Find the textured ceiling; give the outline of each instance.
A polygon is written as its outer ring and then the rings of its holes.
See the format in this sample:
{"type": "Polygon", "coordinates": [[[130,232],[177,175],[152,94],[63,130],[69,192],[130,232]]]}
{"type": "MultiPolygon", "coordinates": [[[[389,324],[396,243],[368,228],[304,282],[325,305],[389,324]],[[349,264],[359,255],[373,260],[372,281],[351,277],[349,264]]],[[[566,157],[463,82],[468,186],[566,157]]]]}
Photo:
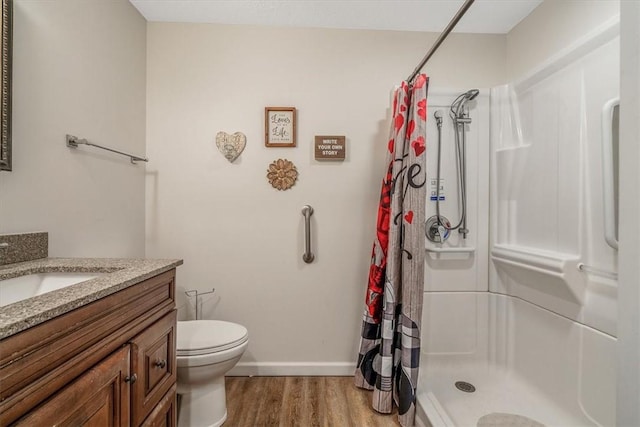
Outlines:
{"type": "MultiPolygon", "coordinates": [[[[440,32],[447,24],[462,4],[461,0],[245,0],[130,0],[148,21],[173,22],[186,22],[329,28],[391,30],[440,32]]],[[[503,34],[508,32],[542,2],[542,0],[476,0],[456,28],[455,32],[476,33],[492,33],[503,34]]]]}

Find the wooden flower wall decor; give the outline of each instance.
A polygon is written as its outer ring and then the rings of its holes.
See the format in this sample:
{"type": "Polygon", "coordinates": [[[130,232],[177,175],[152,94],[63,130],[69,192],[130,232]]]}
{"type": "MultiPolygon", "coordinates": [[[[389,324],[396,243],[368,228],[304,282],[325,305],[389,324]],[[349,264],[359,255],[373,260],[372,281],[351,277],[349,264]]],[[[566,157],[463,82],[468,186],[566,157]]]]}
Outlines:
{"type": "Polygon", "coordinates": [[[290,161],[286,159],[277,159],[269,165],[268,169],[267,178],[270,184],[275,188],[281,191],[290,189],[295,183],[298,177],[298,173],[294,164],[290,161]]]}

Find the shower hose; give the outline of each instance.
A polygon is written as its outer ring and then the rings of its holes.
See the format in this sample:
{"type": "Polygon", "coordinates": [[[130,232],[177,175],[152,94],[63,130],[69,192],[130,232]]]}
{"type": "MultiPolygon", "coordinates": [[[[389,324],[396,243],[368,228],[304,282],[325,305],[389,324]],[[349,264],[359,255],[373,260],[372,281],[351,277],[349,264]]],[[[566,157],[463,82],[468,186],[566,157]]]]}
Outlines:
{"type": "Polygon", "coordinates": [[[440,191],[441,169],[442,125],[442,119],[438,110],[434,114],[437,122],[438,138],[437,172],[436,209],[436,215],[438,226],[450,231],[458,229],[465,239],[467,231],[466,226],[466,139],[464,123],[458,121],[460,107],[456,113],[453,109],[458,100],[452,104],[450,115],[454,124],[456,155],[458,174],[458,180],[461,205],[461,214],[460,219],[455,226],[449,226],[441,219],[440,212],[440,191]]]}

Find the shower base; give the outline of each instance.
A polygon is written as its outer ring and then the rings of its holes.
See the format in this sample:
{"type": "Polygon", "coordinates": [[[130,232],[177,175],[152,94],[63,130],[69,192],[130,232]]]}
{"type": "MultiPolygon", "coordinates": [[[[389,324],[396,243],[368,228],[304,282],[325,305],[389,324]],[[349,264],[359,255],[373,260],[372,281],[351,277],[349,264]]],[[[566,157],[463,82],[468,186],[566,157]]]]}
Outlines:
{"type": "Polygon", "coordinates": [[[443,363],[438,368],[434,367],[437,372],[429,372],[421,377],[418,386],[418,411],[416,425],[428,427],[478,426],[478,422],[483,419],[480,426],[518,426],[522,427],[581,426],[595,425],[592,421],[583,416],[567,412],[546,395],[516,375],[501,371],[497,368],[489,369],[476,366],[447,366],[443,363]],[[472,384],[475,388],[474,392],[460,391],[455,385],[459,380],[472,384]],[[507,414],[528,418],[528,420],[514,416],[508,424],[503,424],[507,417],[487,417],[493,414],[507,414]]]}
{"type": "Polygon", "coordinates": [[[517,298],[494,294],[455,292],[449,293],[425,293],[425,308],[422,320],[422,351],[417,389],[417,426],[450,427],[477,427],[482,418],[481,427],[495,426],[532,427],[615,426],[615,363],[616,339],[517,298]]]}

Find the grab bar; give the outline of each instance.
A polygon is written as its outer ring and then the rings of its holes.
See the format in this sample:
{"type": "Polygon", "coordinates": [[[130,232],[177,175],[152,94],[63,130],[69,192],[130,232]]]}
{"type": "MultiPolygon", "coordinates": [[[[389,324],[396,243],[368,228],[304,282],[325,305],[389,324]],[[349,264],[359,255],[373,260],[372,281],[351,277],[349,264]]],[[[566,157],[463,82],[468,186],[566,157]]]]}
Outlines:
{"type": "Polygon", "coordinates": [[[305,252],[302,257],[303,261],[306,263],[310,263],[314,261],[314,256],[311,252],[311,229],[310,220],[313,213],[313,209],[310,205],[305,205],[302,210],[302,213],[305,218],[305,252]]]}
{"type": "Polygon", "coordinates": [[[129,157],[131,162],[131,163],[135,164],[136,160],[137,161],[149,162],[147,158],[141,157],[106,147],[96,144],[90,142],[85,139],[79,139],[75,136],[67,134],[66,137],[66,146],[73,148],[77,148],[79,144],[91,146],[112,152],[129,157]]]}
{"type": "Polygon", "coordinates": [[[608,245],[614,249],[618,250],[618,242],[616,234],[615,195],[614,187],[615,173],[613,154],[613,122],[614,108],[619,105],[619,98],[614,98],[605,103],[602,110],[601,123],[602,121],[602,153],[604,217],[605,239],[608,245]]]}
{"type": "Polygon", "coordinates": [[[598,276],[608,278],[615,280],[619,279],[618,278],[618,274],[616,272],[608,271],[589,266],[582,263],[577,264],[577,269],[582,272],[589,273],[598,276]]]}

